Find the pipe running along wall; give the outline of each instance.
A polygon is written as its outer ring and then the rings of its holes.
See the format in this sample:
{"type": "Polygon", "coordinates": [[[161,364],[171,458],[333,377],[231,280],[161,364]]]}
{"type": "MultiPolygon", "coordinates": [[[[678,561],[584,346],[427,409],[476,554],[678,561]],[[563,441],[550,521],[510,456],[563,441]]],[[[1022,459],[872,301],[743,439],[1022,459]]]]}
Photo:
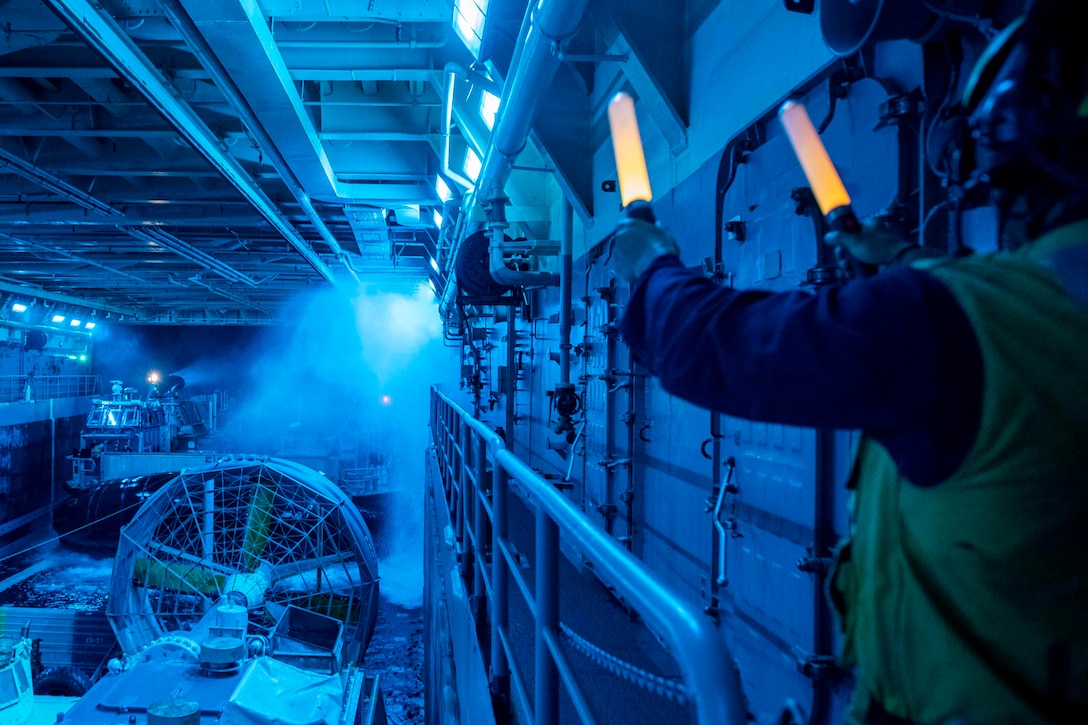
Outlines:
{"type": "Polygon", "coordinates": [[[214,84],[225,97],[259,144],[268,160],[278,172],[291,194],[299,204],[306,217],[337,258],[343,263],[356,282],[360,282],[358,276],[338,241],[314,207],[309,193],[305,190],[286,160],[253,111],[210,46],[178,0],[161,0],[160,5],[171,24],[186,43],[197,51],[197,57],[210,76],[214,84]]]}
{"type": "MultiPolygon", "coordinates": [[[[495,252],[496,241],[501,242],[506,223],[505,206],[504,186],[509,177],[514,161],[526,142],[534,120],[561,63],[556,48],[575,33],[587,9],[588,0],[539,0],[526,11],[507,81],[504,86],[502,102],[469,205],[477,204],[488,210],[489,229],[496,225],[491,235],[490,271],[497,282],[510,285],[554,285],[559,283],[558,275],[548,272],[516,272],[501,264],[501,252],[495,252]]],[[[455,258],[465,234],[455,237],[451,258],[455,258]]]]}

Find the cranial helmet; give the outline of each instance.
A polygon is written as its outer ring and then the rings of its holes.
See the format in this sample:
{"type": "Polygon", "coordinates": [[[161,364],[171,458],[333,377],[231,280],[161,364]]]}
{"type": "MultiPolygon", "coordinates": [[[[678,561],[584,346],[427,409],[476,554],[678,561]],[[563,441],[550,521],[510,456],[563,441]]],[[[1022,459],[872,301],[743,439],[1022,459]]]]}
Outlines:
{"type": "Polygon", "coordinates": [[[999,207],[1016,199],[1026,200],[1029,215],[1046,216],[1067,200],[1088,196],[1088,43],[1073,0],[1036,0],[1025,15],[1010,25],[991,42],[978,61],[965,89],[964,102],[971,137],[964,160],[971,179],[989,186],[999,207]]]}

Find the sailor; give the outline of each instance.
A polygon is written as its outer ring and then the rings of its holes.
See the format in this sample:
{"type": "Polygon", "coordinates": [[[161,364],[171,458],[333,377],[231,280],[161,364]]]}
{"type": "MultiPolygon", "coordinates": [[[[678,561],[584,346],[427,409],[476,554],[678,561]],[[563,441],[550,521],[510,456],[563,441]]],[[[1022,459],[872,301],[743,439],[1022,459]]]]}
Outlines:
{"type": "Polygon", "coordinates": [[[851,723],[1088,723],[1088,52],[1071,2],[1036,0],[1028,14],[995,39],[977,65],[966,98],[970,138],[968,178],[987,185],[1002,222],[1002,251],[920,265],[900,264],[906,245],[869,225],[859,234],[839,234],[828,239],[883,270],[836,287],[780,292],[726,289],[680,263],[678,243],[652,223],[628,217],[618,225],[610,263],[617,275],[635,283],[619,329],[635,355],[671,394],[730,415],[794,425],[862,430],[851,481],[852,534],[839,547],[829,593],[843,624],[842,662],[857,669],[857,681],[848,718],[851,723]]]}

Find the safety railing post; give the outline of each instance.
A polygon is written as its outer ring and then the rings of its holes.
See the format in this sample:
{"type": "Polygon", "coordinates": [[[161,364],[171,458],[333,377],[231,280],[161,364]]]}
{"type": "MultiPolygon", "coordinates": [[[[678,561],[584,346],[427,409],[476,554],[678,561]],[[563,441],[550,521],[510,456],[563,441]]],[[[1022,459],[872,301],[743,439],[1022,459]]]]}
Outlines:
{"type": "Polygon", "coordinates": [[[498,702],[510,703],[510,674],[502,639],[506,632],[508,621],[508,574],[506,558],[502,553],[508,532],[507,499],[509,492],[509,479],[507,471],[492,459],[493,469],[492,492],[492,554],[491,574],[492,578],[491,621],[491,680],[490,685],[492,697],[498,702]]]}
{"type": "Polygon", "coordinates": [[[471,531],[473,527],[473,516],[474,512],[473,503],[476,484],[474,477],[475,465],[473,460],[474,448],[474,436],[466,421],[462,421],[461,436],[462,476],[462,495],[461,504],[462,508],[461,515],[465,532],[471,531]]]}
{"type": "Polygon", "coordinates": [[[534,595],[536,600],[534,721],[536,725],[558,725],[558,671],[547,645],[545,633],[557,634],[559,627],[559,583],[558,579],[559,533],[558,527],[543,508],[538,507],[536,514],[536,574],[534,595]]]}
{"type": "Polygon", "coordinates": [[[484,484],[486,473],[486,442],[481,436],[474,436],[474,445],[475,485],[473,495],[474,508],[473,515],[473,528],[476,547],[474,564],[472,596],[473,610],[477,620],[486,614],[485,603],[484,568],[488,542],[484,541],[486,518],[483,498],[485,488],[484,484]]]}
{"type": "Polygon", "coordinates": [[[461,567],[462,575],[467,579],[465,588],[471,591],[474,587],[471,579],[475,572],[474,563],[478,542],[473,535],[475,533],[473,516],[474,512],[473,502],[476,497],[475,463],[473,459],[475,451],[473,434],[466,421],[461,420],[461,482],[460,515],[462,535],[462,553],[461,567]]]}
{"type": "Polygon", "coordinates": [[[453,479],[454,471],[452,464],[454,441],[451,421],[456,417],[451,413],[444,418],[442,431],[445,453],[443,457],[443,480],[448,504],[453,501],[453,491],[454,483],[453,479]]]}
{"type": "Polygon", "coordinates": [[[438,409],[442,402],[440,397],[432,393],[430,400],[429,411],[429,419],[431,434],[433,439],[438,433],[438,409]]]}
{"type": "Polygon", "coordinates": [[[453,476],[455,497],[451,502],[451,512],[454,517],[454,524],[455,536],[463,552],[464,544],[463,500],[465,491],[465,468],[463,459],[464,447],[463,437],[467,428],[462,420],[458,420],[455,427],[453,453],[454,451],[453,476]]]}
{"type": "Polygon", "coordinates": [[[445,433],[445,402],[437,396],[434,396],[437,401],[432,408],[432,428],[434,439],[435,451],[438,462],[439,471],[444,474],[445,470],[445,442],[446,438],[445,433]]]}

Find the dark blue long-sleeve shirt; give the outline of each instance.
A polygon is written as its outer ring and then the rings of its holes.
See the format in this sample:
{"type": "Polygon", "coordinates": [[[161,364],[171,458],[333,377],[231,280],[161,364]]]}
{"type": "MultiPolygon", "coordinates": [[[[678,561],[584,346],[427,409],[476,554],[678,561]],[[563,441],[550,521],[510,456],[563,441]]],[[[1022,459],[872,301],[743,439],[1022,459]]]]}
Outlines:
{"type": "Polygon", "coordinates": [[[673,255],[658,258],[639,280],[618,326],[636,358],[660,379],[665,390],[688,401],[737,417],[803,426],[862,429],[885,446],[906,478],[920,486],[933,485],[950,476],[964,459],[977,432],[981,406],[983,368],[980,351],[970,324],[948,289],[926,272],[902,266],[837,287],[777,292],[726,289],[687,268],[673,255]]]}

